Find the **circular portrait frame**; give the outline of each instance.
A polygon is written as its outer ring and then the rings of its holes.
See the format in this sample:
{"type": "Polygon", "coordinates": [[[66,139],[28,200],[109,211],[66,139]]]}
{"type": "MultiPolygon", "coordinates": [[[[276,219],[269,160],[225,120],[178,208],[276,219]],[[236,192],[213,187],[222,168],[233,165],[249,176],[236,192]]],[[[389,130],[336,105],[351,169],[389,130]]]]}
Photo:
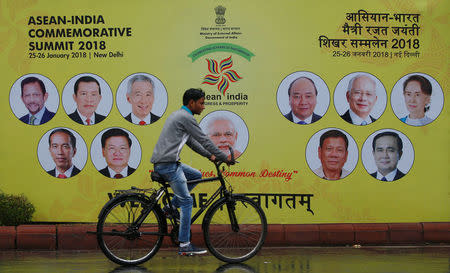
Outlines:
{"type": "Polygon", "coordinates": [[[76,150],[75,154],[72,159],[72,164],[74,168],[78,169],[77,174],[72,174],[70,178],[75,176],[84,169],[88,158],[88,152],[86,143],[82,136],[77,132],[71,128],[63,127],[56,127],[46,132],[40,139],[37,148],[37,154],[38,160],[42,168],[50,175],[54,177],[53,172],[56,166],[51,154],[49,144],[49,138],[51,133],[56,130],[63,129],[68,131],[72,133],[76,140],[76,150]]]}
{"type": "Polygon", "coordinates": [[[10,104],[10,108],[14,115],[21,121],[27,124],[26,120],[29,112],[22,99],[21,82],[27,78],[34,77],[42,81],[45,87],[47,95],[47,98],[44,103],[44,107],[48,110],[47,115],[45,112],[43,117],[42,116],[41,124],[34,124],[36,125],[40,125],[44,124],[52,119],[57,112],[59,107],[59,93],[54,83],[48,78],[40,74],[33,73],[24,75],[17,79],[13,84],[10,91],[9,100],[10,104]],[[43,124],[42,120],[46,120],[43,124]],[[46,115],[47,117],[44,117],[46,115]]]}
{"type": "MultiPolygon", "coordinates": [[[[133,168],[133,174],[139,166],[141,162],[142,158],[142,147],[139,141],[135,135],[128,130],[120,127],[110,127],[102,130],[95,136],[91,143],[90,150],[90,154],[92,163],[97,170],[102,174],[107,177],[109,177],[101,171],[108,167],[108,164],[103,156],[101,140],[102,135],[107,131],[111,129],[119,129],[124,131],[127,133],[131,140],[130,155],[128,161],[128,167],[133,168]]],[[[126,176],[132,175],[132,173],[126,176]]]]}
{"type": "MultiPolygon", "coordinates": [[[[249,143],[249,133],[248,128],[244,120],[240,116],[233,112],[226,110],[219,110],[208,113],[200,122],[199,125],[205,134],[208,135],[210,134],[208,126],[211,126],[211,123],[217,120],[227,120],[231,122],[231,126],[235,128],[237,135],[234,145],[234,149],[235,157],[237,158],[243,154],[247,148],[249,143]]],[[[211,139],[215,145],[222,149],[227,155],[229,152],[226,148],[221,146],[225,145],[230,144],[230,140],[217,140],[211,139]]]]}
{"type": "Polygon", "coordinates": [[[356,142],[352,136],[344,130],[337,128],[330,127],[330,128],[321,129],[313,135],[312,135],[307,144],[305,151],[305,155],[307,163],[310,169],[316,176],[325,180],[329,180],[318,175],[318,171],[322,166],[321,160],[318,156],[318,149],[320,145],[320,137],[325,133],[332,130],[336,130],[341,132],[347,137],[348,141],[348,153],[346,161],[342,168],[348,172],[345,176],[335,180],[334,181],[340,180],[344,179],[350,175],[356,167],[359,159],[359,150],[356,142]]]}
{"type": "Polygon", "coordinates": [[[368,174],[372,176],[377,173],[377,168],[373,153],[373,147],[372,145],[374,137],[379,134],[385,132],[394,132],[399,136],[402,141],[403,147],[401,156],[397,163],[397,169],[401,171],[403,175],[407,175],[413,166],[415,158],[415,153],[413,145],[409,138],[403,133],[397,130],[393,129],[382,129],[374,132],[367,137],[362,147],[361,152],[361,157],[363,165],[368,174]]]}
{"type": "Polygon", "coordinates": [[[151,124],[155,122],[161,118],[164,114],[167,108],[168,102],[168,96],[167,91],[164,85],[160,79],[155,76],[151,74],[140,72],[142,73],[135,73],[128,76],[119,84],[116,94],[116,105],[120,113],[125,119],[131,123],[136,124],[131,121],[131,116],[132,108],[131,104],[127,100],[128,83],[133,77],[138,76],[145,76],[151,79],[154,85],[153,87],[154,97],[152,108],[150,112],[154,120],[151,124]]]}
{"type": "MultiPolygon", "coordinates": [[[[68,116],[74,115],[77,110],[77,105],[73,98],[74,92],[74,86],[77,80],[82,77],[87,76],[92,77],[97,80],[100,86],[101,99],[96,108],[95,113],[102,116],[102,121],[95,121],[95,125],[101,122],[108,117],[112,109],[113,101],[113,97],[111,89],[108,83],[101,77],[95,74],[91,73],[82,73],[74,76],[66,83],[63,89],[62,96],[62,101],[63,107],[65,111],[68,116]]],[[[81,120],[77,121],[72,118],[70,118],[79,124],[84,125],[81,120]]]]}
{"type": "MultiPolygon", "coordinates": [[[[375,76],[369,73],[365,72],[353,72],[348,74],[341,79],[335,87],[333,100],[335,109],[339,116],[345,121],[351,124],[353,124],[350,119],[350,116],[347,116],[348,111],[350,110],[350,106],[347,100],[347,96],[346,94],[348,90],[350,81],[353,78],[359,76],[366,76],[370,78],[375,81],[376,85],[376,89],[377,99],[373,106],[369,115],[375,120],[371,122],[375,122],[382,116],[386,109],[387,103],[387,94],[386,89],[382,82],[375,76]]],[[[361,127],[365,125],[354,124],[361,127]]]]}
{"type": "Polygon", "coordinates": [[[321,119],[327,112],[329,108],[330,100],[330,94],[328,86],[324,80],[319,76],[312,72],[306,71],[298,71],[290,74],[285,77],[281,82],[277,90],[277,95],[276,93],[278,107],[281,114],[290,121],[295,122],[288,116],[291,112],[291,108],[289,104],[289,99],[288,90],[291,83],[297,79],[301,77],[305,77],[314,82],[314,84],[317,90],[316,105],[314,109],[313,113],[321,117],[316,120],[312,120],[311,124],[321,119]]]}
{"type": "Polygon", "coordinates": [[[432,77],[424,73],[409,73],[398,80],[394,86],[391,93],[391,107],[393,111],[397,118],[406,124],[413,126],[424,126],[428,124],[433,123],[440,115],[443,109],[444,105],[444,96],[443,91],[439,83],[432,77]],[[429,110],[425,112],[425,115],[431,119],[429,123],[422,125],[414,125],[406,123],[406,118],[409,114],[403,93],[403,85],[406,80],[413,75],[417,75],[421,76],[425,78],[430,82],[432,89],[430,104],[429,110]]]}

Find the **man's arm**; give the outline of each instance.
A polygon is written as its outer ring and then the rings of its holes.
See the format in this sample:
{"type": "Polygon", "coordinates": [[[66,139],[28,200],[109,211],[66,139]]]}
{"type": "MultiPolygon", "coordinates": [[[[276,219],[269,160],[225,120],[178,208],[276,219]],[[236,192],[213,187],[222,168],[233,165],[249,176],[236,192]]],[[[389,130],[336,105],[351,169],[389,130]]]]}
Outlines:
{"type": "Polygon", "coordinates": [[[190,136],[186,144],[192,149],[196,152],[210,159],[212,154],[219,160],[223,161],[227,161],[227,155],[220,150],[209,138],[209,137],[205,135],[193,117],[190,117],[184,125],[186,130],[190,136]]]}
{"type": "Polygon", "coordinates": [[[210,158],[212,154],[212,153],[208,151],[199,143],[194,139],[191,137],[190,136],[188,140],[186,143],[189,147],[197,153],[205,157],[210,158]]]}

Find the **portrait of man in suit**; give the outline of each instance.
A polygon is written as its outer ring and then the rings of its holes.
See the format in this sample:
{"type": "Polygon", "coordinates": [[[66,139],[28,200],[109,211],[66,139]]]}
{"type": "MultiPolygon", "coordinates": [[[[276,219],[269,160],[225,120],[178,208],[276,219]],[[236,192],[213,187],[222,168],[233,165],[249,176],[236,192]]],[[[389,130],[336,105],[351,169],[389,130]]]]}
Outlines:
{"type": "Polygon", "coordinates": [[[149,76],[139,74],[134,76],[128,81],[127,88],[126,98],[128,103],[131,104],[132,111],[124,118],[128,121],[134,124],[143,125],[147,125],[157,121],[161,117],[156,115],[151,112],[153,105],[155,97],[154,91],[155,87],[153,80],[149,76]]]}
{"type": "Polygon", "coordinates": [[[48,141],[49,145],[49,151],[52,158],[55,164],[55,168],[46,172],[55,177],[64,179],[72,177],[80,173],[80,169],[73,165],[72,160],[75,155],[77,151],[76,144],[76,138],[73,133],[68,130],[63,128],[59,128],[54,130],[50,133],[48,141]]]}
{"type": "Polygon", "coordinates": [[[332,129],[327,131],[320,136],[319,145],[317,152],[321,163],[321,166],[313,171],[316,175],[324,179],[329,180],[337,180],[341,179],[345,177],[351,173],[350,171],[343,168],[344,164],[347,162],[349,141],[346,135],[342,132],[336,129],[332,129]]]}
{"type": "Polygon", "coordinates": [[[313,123],[317,121],[322,117],[314,112],[317,102],[317,98],[318,92],[313,80],[307,77],[302,76],[298,78],[291,82],[288,89],[289,105],[292,111],[283,116],[292,122],[299,124],[309,124],[313,123]]]}
{"type": "Polygon", "coordinates": [[[75,111],[68,115],[71,119],[80,124],[87,125],[91,125],[99,123],[105,119],[106,117],[95,112],[102,98],[100,86],[99,82],[95,78],[91,76],[83,76],[75,81],[74,88],[73,99],[77,106],[75,111]]]}
{"type": "Polygon", "coordinates": [[[237,158],[243,153],[236,148],[236,142],[238,138],[238,133],[234,124],[229,118],[221,116],[223,117],[216,117],[208,122],[208,124],[206,128],[208,136],[217,147],[228,156],[230,155],[229,147],[233,148],[234,157],[237,158]]]}
{"type": "Polygon", "coordinates": [[[346,94],[346,98],[349,106],[349,109],[340,117],[349,123],[357,125],[367,125],[377,120],[370,114],[377,100],[376,85],[375,80],[368,76],[363,74],[359,74],[351,78],[349,82],[346,94]]]}
{"type": "Polygon", "coordinates": [[[42,80],[36,77],[31,76],[26,78],[21,81],[21,99],[27,109],[29,113],[19,118],[23,122],[27,124],[34,125],[40,125],[46,123],[54,117],[55,113],[48,110],[45,106],[45,102],[47,101],[49,94],[46,90],[45,86],[42,80]]]}
{"type": "Polygon", "coordinates": [[[132,141],[127,132],[119,128],[111,128],[104,132],[101,137],[102,154],[108,166],[98,171],[107,177],[112,178],[123,178],[129,176],[136,170],[128,165],[130,156],[130,152],[132,141]]]}
{"type": "Polygon", "coordinates": [[[378,134],[373,138],[372,145],[372,151],[376,166],[377,166],[377,171],[370,174],[374,177],[381,181],[385,181],[390,182],[402,178],[405,174],[400,171],[397,167],[398,163],[402,156],[403,152],[403,144],[402,140],[398,134],[394,132],[389,131],[385,131],[378,134]]]}

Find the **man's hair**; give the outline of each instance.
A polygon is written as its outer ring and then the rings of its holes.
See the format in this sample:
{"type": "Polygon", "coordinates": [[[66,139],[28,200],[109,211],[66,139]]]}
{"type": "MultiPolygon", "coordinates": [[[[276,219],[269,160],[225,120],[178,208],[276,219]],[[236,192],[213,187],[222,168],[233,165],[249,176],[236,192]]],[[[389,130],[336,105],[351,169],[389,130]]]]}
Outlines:
{"type": "Polygon", "coordinates": [[[78,89],[80,82],[84,82],[88,83],[89,82],[93,82],[97,83],[99,89],[99,93],[101,96],[101,90],[99,82],[93,77],[91,76],[82,76],[84,77],[80,77],[75,83],[74,88],[74,94],[77,95],[78,89]]]}
{"type": "Polygon", "coordinates": [[[320,148],[324,147],[323,146],[323,142],[328,138],[343,138],[343,139],[345,142],[346,150],[348,150],[348,139],[346,135],[340,131],[338,130],[333,129],[331,130],[330,130],[321,135],[320,140],[320,148]]]}
{"type": "Polygon", "coordinates": [[[314,82],[314,81],[307,77],[301,76],[303,77],[299,77],[292,81],[289,86],[288,91],[288,95],[289,97],[291,93],[291,89],[293,85],[297,80],[304,79],[308,80],[313,84],[316,96],[318,93],[317,89],[314,82]]]}
{"type": "Polygon", "coordinates": [[[384,136],[391,136],[395,138],[397,143],[397,147],[399,151],[399,155],[401,153],[403,148],[403,144],[401,139],[397,133],[389,131],[385,131],[376,135],[373,139],[372,144],[373,151],[375,151],[376,145],[376,140],[384,136]]]}
{"type": "Polygon", "coordinates": [[[128,81],[127,90],[127,94],[131,94],[132,89],[132,85],[136,82],[140,82],[145,81],[150,83],[153,89],[154,89],[154,84],[153,80],[149,77],[145,75],[135,75],[128,81]]]}
{"type": "Polygon", "coordinates": [[[131,139],[126,131],[123,130],[118,128],[113,128],[104,132],[101,137],[101,142],[102,148],[105,148],[106,140],[111,137],[118,136],[122,136],[126,138],[128,142],[128,146],[131,147],[132,143],[131,139]]]}
{"type": "Polygon", "coordinates": [[[23,91],[24,85],[36,82],[39,84],[42,94],[45,95],[46,91],[45,85],[44,85],[43,81],[36,77],[31,76],[33,77],[28,77],[21,81],[21,96],[23,96],[23,91]]]}
{"type": "Polygon", "coordinates": [[[363,74],[360,74],[355,76],[351,79],[350,80],[348,84],[347,92],[350,92],[353,86],[354,81],[359,78],[364,77],[364,76],[368,78],[375,86],[376,88],[376,81],[371,77],[367,75],[363,74]]]}
{"type": "Polygon", "coordinates": [[[236,127],[234,123],[230,118],[223,116],[216,116],[208,121],[206,128],[207,132],[207,134],[210,134],[211,132],[211,128],[214,123],[215,122],[221,120],[229,122],[234,131],[237,132],[236,127]]]}
{"type": "Polygon", "coordinates": [[[73,134],[73,133],[66,129],[60,128],[58,129],[56,129],[50,133],[48,141],[49,142],[49,146],[51,146],[51,137],[56,133],[63,133],[68,135],[70,140],[70,145],[71,143],[72,148],[76,148],[76,138],[73,134]]]}
{"type": "Polygon", "coordinates": [[[189,101],[192,100],[196,101],[206,96],[203,90],[199,88],[191,88],[187,90],[186,90],[183,96],[183,104],[184,106],[188,105],[189,101]]]}
{"type": "MultiPolygon", "coordinates": [[[[416,81],[419,82],[422,93],[431,96],[432,92],[432,86],[429,80],[426,78],[420,75],[413,75],[409,77],[408,77],[403,84],[403,92],[405,92],[405,89],[408,83],[412,81],[416,81]]],[[[430,106],[426,106],[424,110],[425,112],[429,110],[430,106]]]]}

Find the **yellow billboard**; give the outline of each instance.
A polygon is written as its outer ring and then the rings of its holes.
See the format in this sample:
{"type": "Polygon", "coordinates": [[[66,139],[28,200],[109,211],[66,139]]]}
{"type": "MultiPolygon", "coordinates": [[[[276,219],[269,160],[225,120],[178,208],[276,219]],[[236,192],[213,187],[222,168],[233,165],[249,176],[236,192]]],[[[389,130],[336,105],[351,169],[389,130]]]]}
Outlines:
{"type": "MultiPolygon", "coordinates": [[[[370,2],[350,1],[309,3],[304,1],[136,1],[129,3],[114,1],[5,1],[0,2],[2,79],[2,166],[0,190],[7,193],[24,193],[37,208],[33,220],[56,222],[94,222],[109,193],[117,189],[156,187],[148,177],[153,168],[150,158],[164,123],[170,113],[181,108],[183,91],[192,87],[201,88],[206,92],[205,111],[197,119],[202,129],[219,148],[232,144],[240,162],[225,172],[235,191],[244,193],[261,203],[271,224],[450,221],[449,146],[449,115],[447,95],[449,68],[449,1],[370,2]],[[124,134],[130,149],[124,156],[115,156],[121,147],[109,150],[104,145],[109,135],[124,134]]],[[[201,170],[205,178],[213,176],[213,164],[185,147],[180,157],[183,162],[201,170]]],[[[216,185],[206,184],[197,186],[193,192],[195,208],[215,189],[216,185]]]]}

